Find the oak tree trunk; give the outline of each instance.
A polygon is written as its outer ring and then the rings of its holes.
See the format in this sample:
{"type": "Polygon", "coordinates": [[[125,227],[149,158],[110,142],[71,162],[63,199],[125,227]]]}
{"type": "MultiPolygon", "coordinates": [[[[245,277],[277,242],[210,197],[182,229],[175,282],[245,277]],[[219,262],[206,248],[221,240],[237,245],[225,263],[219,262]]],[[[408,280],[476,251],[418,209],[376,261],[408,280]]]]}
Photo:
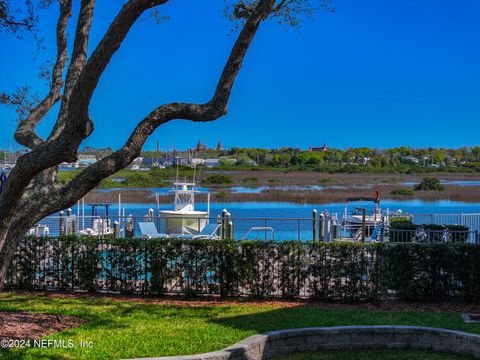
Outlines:
{"type": "Polygon", "coordinates": [[[142,146],[155,129],[172,120],[186,120],[198,122],[213,121],[226,114],[231,90],[245,58],[246,54],[261,23],[272,14],[281,14],[298,0],[262,0],[237,3],[234,10],[235,17],[244,23],[231,50],[211,99],[205,103],[172,103],[159,106],[140,121],[122,147],[110,155],[85,168],[67,184],[59,184],[56,180],[57,166],[63,162],[73,162],[77,160],[77,153],[82,141],[93,132],[93,123],[88,114],[89,104],[102,74],[134,24],[146,10],[165,4],[170,0],[130,0],[125,3],[92,53],[87,59],[89,37],[95,4],[95,0],[81,0],[72,53],[64,80],[63,75],[67,60],[67,25],[71,14],[72,0],[59,0],[59,17],[56,29],[57,41],[57,57],[52,73],[52,79],[49,93],[18,126],[15,136],[16,142],[32,150],[19,158],[15,167],[9,175],[4,191],[0,195],[0,292],[4,285],[9,265],[19,242],[31,226],[44,217],[71,206],[93,189],[104,179],[129,165],[141,152],[142,146]],[[34,130],[53,106],[60,101],[60,110],[55,124],[47,139],[42,139],[34,130]]]}

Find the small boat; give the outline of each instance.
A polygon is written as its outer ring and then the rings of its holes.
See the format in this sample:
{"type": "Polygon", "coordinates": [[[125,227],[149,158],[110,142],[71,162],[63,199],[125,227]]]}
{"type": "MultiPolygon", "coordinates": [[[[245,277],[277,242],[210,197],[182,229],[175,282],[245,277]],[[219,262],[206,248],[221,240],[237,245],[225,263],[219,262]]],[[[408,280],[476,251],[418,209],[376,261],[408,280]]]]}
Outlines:
{"type": "Polygon", "coordinates": [[[379,232],[375,230],[380,226],[388,227],[389,217],[382,214],[380,207],[379,191],[375,191],[374,197],[361,197],[347,198],[345,201],[345,205],[344,216],[339,223],[343,239],[352,239],[355,241],[361,240],[363,234],[364,239],[375,240],[379,232]],[[374,208],[372,212],[368,212],[365,208],[356,207],[352,213],[348,214],[348,204],[352,202],[374,202],[374,208]]]}
{"type": "Polygon", "coordinates": [[[37,224],[36,226],[31,227],[27,233],[28,236],[34,236],[38,238],[41,237],[48,237],[50,233],[50,230],[48,226],[46,225],[41,224],[37,224]]]}
{"type": "Polygon", "coordinates": [[[168,234],[195,234],[200,233],[207,224],[209,220],[209,211],[199,211],[195,210],[195,193],[199,193],[195,188],[195,182],[182,182],[176,181],[174,184],[175,188],[171,191],[175,194],[174,206],[174,210],[163,210],[159,211],[160,216],[165,219],[165,232],[168,234]]]}
{"type": "Polygon", "coordinates": [[[78,231],[77,234],[80,236],[105,236],[112,235],[114,234],[114,230],[110,225],[110,220],[105,218],[99,218],[97,219],[92,219],[92,227],[90,228],[86,228],[78,231]]]}
{"type": "Polygon", "coordinates": [[[6,171],[10,171],[14,168],[16,164],[14,163],[5,163],[1,165],[1,170],[6,171]]]}
{"type": "Polygon", "coordinates": [[[81,236],[108,236],[114,234],[114,230],[111,225],[109,217],[109,208],[112,204],[109,202],[99,202],[95,203],[88,204],[91,208],[91,227],[83,228],[76,233],[81,236]],[[105,208],[105,215],[99,215],[97,209],[97,208],[105,208]]]}

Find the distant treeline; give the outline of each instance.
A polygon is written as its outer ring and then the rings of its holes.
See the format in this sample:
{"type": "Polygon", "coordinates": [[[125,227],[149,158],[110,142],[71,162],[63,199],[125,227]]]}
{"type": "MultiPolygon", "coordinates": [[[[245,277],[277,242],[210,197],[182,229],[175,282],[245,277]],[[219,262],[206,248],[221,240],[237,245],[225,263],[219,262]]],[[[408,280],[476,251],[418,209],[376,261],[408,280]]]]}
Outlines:
{"type": "MultiPolygon", "coordinates": [[[[206,159],[213,158],[220,158],[219,167],[226,170],[271,169],[310,170],[331,173],[379,172],[388,173],[424,173],[437,171],[454,172],[480,172],[480,146],[453,149],[447,148],[413,148],[404,146],[390,149],[379,149],[364,147],[343,149],[327,149],[323,151],[304,150],[297,148],[282,148],[274,149],[234,147],[226,150],[206,149],[199,151],[178,151],[171,153],[148,151],[144,151],[141,156],[154,158],[169,157],[193,157],[206,159]]],[[[105,156],[106,149],[101,149],[98,158],[105,156]]],[[[89,153],[95,153],[94,149],[90,149],[89,153]]]]}
{"type": "Polygon", "coordinates": [[[480,146],[476,147],[465,147],[457,149],[437,148],[430,148],[418,149],[406,147],[401,147],[389,149],[375,149],[364,147],[360,148],[338,149],[329,149],[322,151],[301,150],[294,148],[268,149],[234,148],[217,153],[218,156],[225,156],[235,159],[235,164],[230,161],[220,162],[222,167],[229,168],[254,166],[276,168],[285,168],[299,170],[314,170],[324,172],[386,172],[419,173],[438,171],[467,172],[480,172],[480,146]]]}

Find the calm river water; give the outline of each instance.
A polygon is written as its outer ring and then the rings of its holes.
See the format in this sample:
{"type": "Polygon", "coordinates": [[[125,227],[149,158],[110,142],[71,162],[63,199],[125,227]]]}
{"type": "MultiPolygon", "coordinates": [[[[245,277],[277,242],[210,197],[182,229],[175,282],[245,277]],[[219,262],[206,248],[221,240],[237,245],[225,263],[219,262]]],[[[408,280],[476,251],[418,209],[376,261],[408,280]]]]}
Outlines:
{"type": "MultiPolygon", "coordinates": [[[[275,239],[280,240],[294,239],[311,240],[312,236],[312,212],[315,208],[318,212],[325,211],[336,213],[341,217],[345,208],[343,203],[321,204],[317,205],[275,202],[236,202],[234,203],[212,203],[210,209],[211,217],[214,218],[221,215],[223,209],[227,209],[234,220],[235,237],[240,238],[252,227],[273,227],[275,234],[275,239]]],[[[469,203],[446,201],[427,202],[418,200],[401,201],[383,200],[380,209],[392,211],[402,210],[402,212],[412,214],[418,218],[429,218],[424,216],[420,217],[420,214],[480,214],[480,203],[469,203]]],[[[146,204],[127,203],[122,206],[125,210],[125,215],[131,215],[137,217],[143,217],[151,209],[157,210],[156,203],[146,204]]],[[[251,239],[271,239],[271,233],[264,231],[254,231],[246,238],[251,239]]],[[[349,205],[348,211],[354,210],[354,207],[364,207],[369,211],[373,210],[372,203],[364,202],[357,202],[349,205]]],[[[118,215],[118,205],[113,203],[110,209],[110,215],[114,220],[118,215]]],[[[196,203],[196,210],[207,210],[207,203],[196,203]]],[[[159,210],[172,210],[172,204],[160,204],[159,210]]],[[[90,215],[90,209],[86,204],[85,209],[85,215],[90,215]]],[[[105,215],[104,209],[98,209],[98,215],[105,215]]],[[[72,213],[78,213],[75,206],[72,213]]]]}

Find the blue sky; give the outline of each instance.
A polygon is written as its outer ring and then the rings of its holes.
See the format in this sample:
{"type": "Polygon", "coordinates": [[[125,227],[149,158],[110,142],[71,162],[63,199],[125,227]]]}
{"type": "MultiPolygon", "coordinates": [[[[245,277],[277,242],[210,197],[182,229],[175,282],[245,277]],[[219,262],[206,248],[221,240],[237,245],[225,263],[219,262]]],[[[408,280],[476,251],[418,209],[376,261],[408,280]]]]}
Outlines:
{"type": "MultiPolygon", "coordinates": [[[[228,115],[215,122],[202,124],[176,120],[157,129],[144,148],[153,149],[158,140],[163,150],[169,147],[183,148],[194,146],[199,139],[213,147],[220,138],[226,147],[236,146],[263,147],[299,146],[305,148],[326,143],[333,147],[367,146],[383,148],[404,145],[417,147],[436,146],[454,147],[479,145],[480,119],[480,1],[476,0],[410,0],[394,1],[372,0],[333,0],[338,12],[334,14],[320,13],[296,31],[272,22],[263,24],[250,49],[231,96],[228,115]]],[[[96,130],[83,145],[116,148],[122,145],[137,122],[155,107],[170,101],[205,102],[211,95],[235,37],[231,23],[223,17],[224,1],[199,1],[174,0],[161,11],[171,19],[160,25],[145,17],[136,24],[106,70],[94,95],[90,111],[96,130]]],[[[37,78],[39,66],[46,60],[55,58],[54,31],[57,9],[53,7],[42,13],[40,26],[47,48],[34,58],[32,41],[27,38],[21,41],[0,33],[0,91],[12,91],[18,85],[29,84],[40,96],[46,93],[45,84],[37,78]]],[[[97,1],[93,25],[91,47],[98,42],[123,1],[97,1]]],[[[6,147],[12,141],[16,122],[14,111],[1,107],[0,147],[6,147]]],[[[46,135],[56,115],[54,111],[39,127],[39,132],[46,135]]]]}

